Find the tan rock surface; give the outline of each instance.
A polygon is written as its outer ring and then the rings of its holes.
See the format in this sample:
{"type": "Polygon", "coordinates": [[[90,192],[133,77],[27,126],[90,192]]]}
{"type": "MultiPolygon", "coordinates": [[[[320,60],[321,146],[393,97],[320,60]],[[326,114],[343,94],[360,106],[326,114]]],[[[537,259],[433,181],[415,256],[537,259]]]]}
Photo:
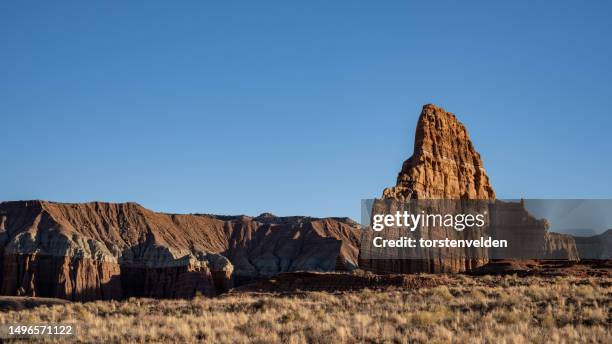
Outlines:
{"type": "Polygon", "coordinates": [[[551,232],[547,231],[545,237],[545,243],[546,259],[565,260],[570,260],[574,261],[580,259],[577,247],[576,246],[576,242],[573,237],[569,235],[551,232]]]}

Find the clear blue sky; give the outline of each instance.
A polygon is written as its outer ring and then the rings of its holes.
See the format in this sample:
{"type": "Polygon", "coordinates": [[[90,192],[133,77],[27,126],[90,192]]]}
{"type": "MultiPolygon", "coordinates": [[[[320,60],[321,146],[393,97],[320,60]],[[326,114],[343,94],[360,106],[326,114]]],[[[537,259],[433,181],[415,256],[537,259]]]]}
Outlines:
{"type": "Polygon", "coordinates": [[[70,202],[92,201],[134,201],[158,211],[257,215],[265,210],[280,215],[347,216],[359,219],[360,199],[380,196],[383,188],[393,184],[402,163],[412,152],[414,129],[422,104],[435,103],[457,114],[468,128],[500,198],[612,198],[612,94],[611,1],[178,1],[0,1],[0,200],[41,199],[70,202]]]}

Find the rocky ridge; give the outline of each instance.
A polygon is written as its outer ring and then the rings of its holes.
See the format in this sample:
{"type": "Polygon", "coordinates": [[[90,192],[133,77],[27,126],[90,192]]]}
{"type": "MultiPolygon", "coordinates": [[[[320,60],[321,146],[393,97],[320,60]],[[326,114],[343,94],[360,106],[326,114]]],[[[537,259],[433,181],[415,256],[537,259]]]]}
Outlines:
{"type": "Polygon", "coordinates": [[[0,294],[7,295],[55,297],[72,300],[112,299],[133,296],[164,297],[189,297],[198,294],[213,296],[230,288],[235,284],[283,272],[306,270],[317,271],[350,270],[356,266],[357,257],[358,225],[347,219],[339,218],[281,217],[265,214],[259,217],[167,214],[153,212],[135,203],[118,204],[97,202],[80,204],[68,204],[39,201],[0,202],[0,294]]]}

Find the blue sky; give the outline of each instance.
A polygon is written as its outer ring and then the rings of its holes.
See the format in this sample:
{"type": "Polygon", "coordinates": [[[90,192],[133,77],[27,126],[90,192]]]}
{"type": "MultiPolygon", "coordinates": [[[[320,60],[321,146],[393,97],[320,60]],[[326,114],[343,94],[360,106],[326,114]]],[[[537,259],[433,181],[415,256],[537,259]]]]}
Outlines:
{"type": "Polygon", "coordinates": [[[4,1],[0,2],[0,136],[2,143],[0,171],[0,200],[41,199],[70,202],[92,201],[134,201],[152,209],[170,212],[200,212],[255,215],[265,210],[280,215],[349,216],[359,219],[360,199],[380,196],[383,188],[393,184],[402,163],[412,152],[414,129],[422,104],[435,103],[458,115],[468,129],[500,198],[611,198],[612,145],[611,26],[612,3],[608,1],[301,1],[179,1],[4,1]]]}

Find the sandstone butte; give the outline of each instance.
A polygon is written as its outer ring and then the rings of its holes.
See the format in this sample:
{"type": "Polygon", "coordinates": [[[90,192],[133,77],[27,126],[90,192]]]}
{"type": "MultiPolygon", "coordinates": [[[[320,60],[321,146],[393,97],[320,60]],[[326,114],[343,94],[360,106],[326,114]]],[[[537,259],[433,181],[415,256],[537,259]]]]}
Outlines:
{"type": "MultiPolygon", "coordinates": [[[[398,176],[396,185],[385,189],[381,199],[374,203],[374,207],[388,213],[389,200],[401,203],[410,200],[434,200],[447,199],[486,200],[494,201],[497,217],[507,224],[507,229],[501,238],[513,242],[520,242],[529,247],[522,247],[520,253],[554,259],[578,260],[578,254],[574,240],[571,236],[549,232],[546,220],[536,219],[527,212],[521,203],[507,203],[496,200],[495,192],[486,173],[480,155],[476,150],[465,127],[454,114],[432,104],[427,104],[423,108],[418,121],[415,134],[413,154],[403,164],[398,176]]],[[[390,259],[371,259],[372,255],[363,254],[372,250],[370,236],[363,235],[359,263],[360,267],[380,273],[448,272],[463,272],[482,266],[489,261],[489,251],[482,251],[478,254],[456,254],[457,250],[452,251],[441,249],[423,259],[403,259],[402,255],[406,250],[386,251],[390,259]]],[[[469,235],[474,235],[473,231],[457,232],[451,229],[436,237],[429,233],[422,233],[420,237],[436,239],[444,237],[459,239],[467,239],[469,235]]]]}
{"type": "Polygon", "coordinates": [[[0,295],[51,297],[80,301],[138,296],[166,298],[189,297],[199,294],[212,296],[253,279],[290,271],[319,271],[348,270],[356,268],[359,233],[359,225],[346,218],[277,217],[265,213],[258,217],[201,215],[178,215],[153,212],[135,203],[112,204],[106,203],[65,204],[39,201],[0,202],[0,295]]]}
{"type": "Polygon", "coordinates": [[[480,154],[476,151],[465,127],[453,114],[431,104],[423,106],[416,129],[413,155],[403,163],[401,170],[398,175],[396,186],[388,188],[383,191],[383,198],[410,199],[495,199],[495,193],[484,169],[480,154]]]}

